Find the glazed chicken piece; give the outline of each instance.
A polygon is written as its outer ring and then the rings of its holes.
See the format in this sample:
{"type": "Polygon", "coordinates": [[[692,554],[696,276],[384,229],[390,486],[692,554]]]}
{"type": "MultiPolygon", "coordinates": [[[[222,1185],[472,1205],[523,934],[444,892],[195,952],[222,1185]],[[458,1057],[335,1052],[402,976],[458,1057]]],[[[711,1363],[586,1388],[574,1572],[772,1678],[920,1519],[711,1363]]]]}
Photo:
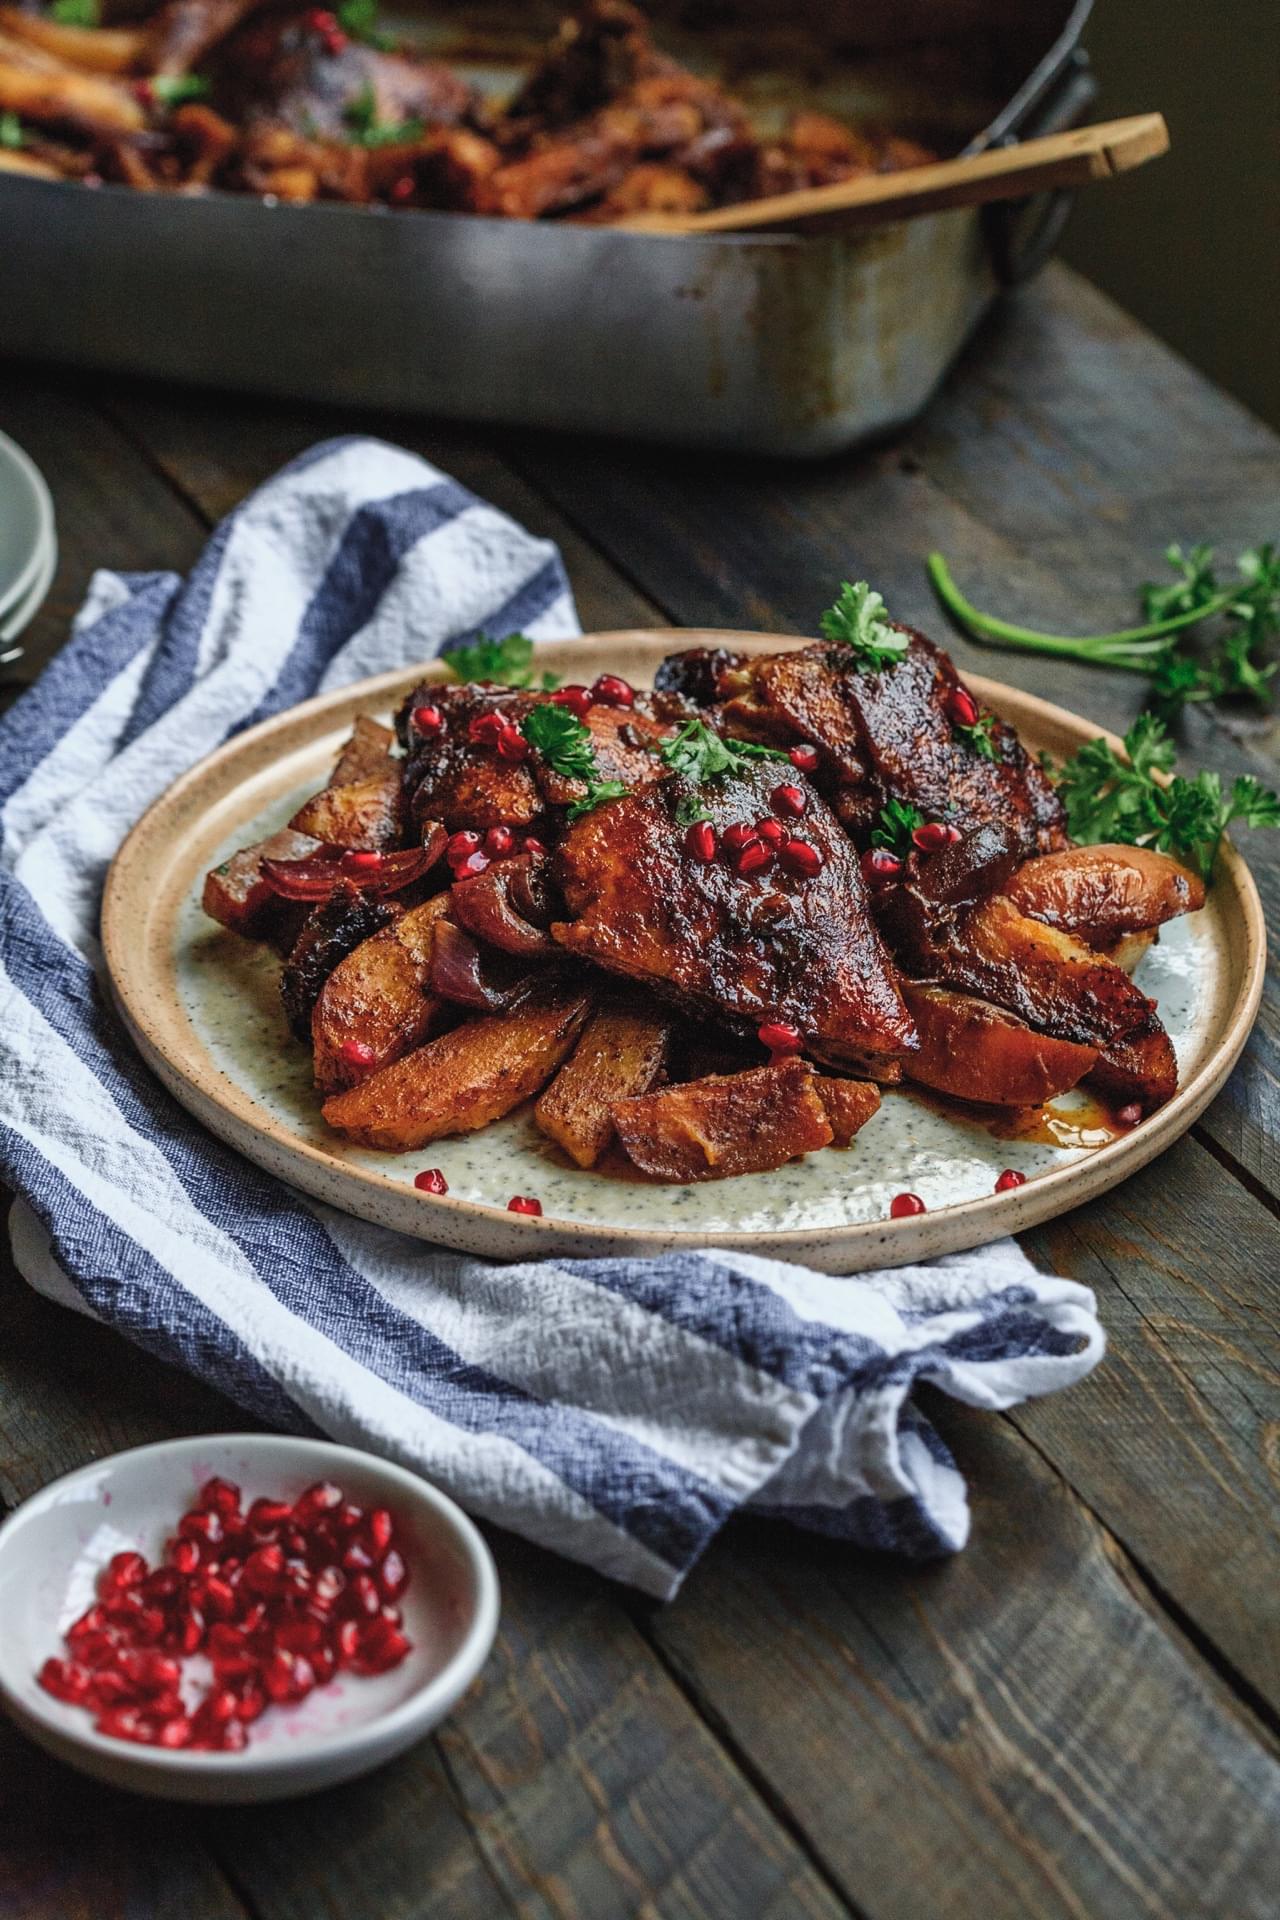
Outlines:
{"type": "MultiPolygon", "coordinates": [[[[551,928],[563,948],[606,969],[647,983],[657,992],[742,1033],[776,1020],[798,1028],[810,1055],[835,1064],[859,1066],[876,1079],[896,1080],[915,1035],[871,916],[856,854],[838,824],[814,792],[809,798],[802,830],[820,865],[802,878],[777,863],[744,877],[723,861],[701,862],[687,849],[676,806],[692,792],[683,780],[666,778],[595,808],[568,829],[554,862],[569,917],[551,928]]],[[[727,774],[696,791],[716,831],[766,816],[778,771],[766,764],[743,776],[727,774]]]]}
{"type": "Polygon", "coordinates": [[[925,819],[953,821],[966,829],[992,821],[1013,830],[1024,854],[1053,851],[1066,845],[1065,815],[1051,783],[1022,747],[1013,729],[990,714],[977,712],[995,754],[987,758],[955,723],[948,709],[964,690],[950,657],[922,635],[903,627],[911,643],[900,663],[863,671],[845,647],[827,641],[789,652],[748,658],[720,653],[712,660],[698,650],[670,657],[658,672],[657,687],[691,696],[710,685],[728,733],[785,744],[808,742],[820,752],[818,781],[852,834],[865,845],[884,805],[891,800],[917,808],[925,819]]]}
{"type": "Polygon", "coordinates": [[[1024,863],[1005,888],[1008,898],[1022,912],[1103,952],[1134,936],[1150,932],[1171,919],[1203,908],[1206,893],[1203,879],[1168,856],[1152,849],[1119,844],[1105,844],[1073,848],[1024,863]]]}

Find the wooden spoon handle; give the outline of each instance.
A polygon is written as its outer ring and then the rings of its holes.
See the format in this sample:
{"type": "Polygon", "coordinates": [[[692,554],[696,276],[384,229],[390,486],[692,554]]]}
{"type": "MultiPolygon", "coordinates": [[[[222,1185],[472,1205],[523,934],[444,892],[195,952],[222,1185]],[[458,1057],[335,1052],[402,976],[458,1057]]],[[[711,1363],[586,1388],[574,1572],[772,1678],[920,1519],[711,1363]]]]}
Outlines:
{"type": "Polygon", "coordinates": [[[888,174],[866,175],[827,186],[791,192],[699,214],[634,216],[620,224],[660,232],[715,233],[768,228],[811,231],[852,228],[884,223],[935,211],[1027,196],[1046,190],[1077,187],[1132,170],[1167,152],[1170,142],[1164,116],[1153,112],[1080,128],[973,155],[888,174]]]}

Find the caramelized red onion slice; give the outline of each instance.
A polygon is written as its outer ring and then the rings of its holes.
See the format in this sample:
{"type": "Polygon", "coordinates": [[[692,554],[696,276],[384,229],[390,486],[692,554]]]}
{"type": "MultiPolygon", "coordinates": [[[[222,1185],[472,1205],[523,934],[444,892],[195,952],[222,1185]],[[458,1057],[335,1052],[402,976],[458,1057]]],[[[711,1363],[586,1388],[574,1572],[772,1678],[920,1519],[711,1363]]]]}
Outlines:
{"type": "Polygon", "coordinates": [[[276,894],[291,900],[313,902],[325,901],[343,881],[373,898],[396,894],[424,876],[441,856],[446,838],[443,828],[435,825],[425,831],[424,844],[418,848],[382,853],[324,848],[320,853],[298,861],[263,860],[262,874],[276,894]]]}
{"type": "Polygon", "coordinates": [[[506,1011],[526,996],[533,982],[529,972],[514,969],[504,954],[483,955],[472,935],[445,918],[436,923],[432,951],[431,990],[440,998],[462,1006],[489,1012],[506,1011]]]}
{"type": "Polygon", "coordinates": [[[505,953],[525,958],[553,955],[557,950],[545,928],[534,924],[528,911],[549,917],[545,892],[536,891],[530,876],[535,856],[524,855],[496,863],[482,874],[455,882],[451,892],[451,911],[467,930],[505,953]]]}

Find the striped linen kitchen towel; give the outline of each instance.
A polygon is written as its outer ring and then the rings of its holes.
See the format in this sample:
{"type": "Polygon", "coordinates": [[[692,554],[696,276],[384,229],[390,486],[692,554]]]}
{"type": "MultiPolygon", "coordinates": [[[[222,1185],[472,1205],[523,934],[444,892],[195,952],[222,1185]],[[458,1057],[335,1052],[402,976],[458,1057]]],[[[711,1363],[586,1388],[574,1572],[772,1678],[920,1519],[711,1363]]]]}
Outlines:
{"type": "Polygon", "coordinates": [[[264,1421],[366,1447],[430,1475],[471,1511],[657,1596],[670,1596],[727,1516],[746,1505],[859,1544],[924,1558],[961,1548],[970,1524],[958,1467],[911,1397],[922,1379],[970,1405],[998,1409],[1077,1381],[1099,1361],[1104,1341],[1086,1288],[1037,1273],[1012,1242],[922,1267],[841,1280],[739,1253],[497,1264],[434,1249],[307,1201],[206,1135],[147,1073],[108,1007],[96,935],[102,881],[113,852],[141,812],[177,775],[234,733],[312,694],[430,655],[480,629],[559,638],[579,631],[559,554],[417,458],[365,439],[325,443],[294,463],[222,523],[187,582],[166,574],[97,574],[66,649],[0,724],[3,1019],[0,1023],[0,1170],[18,1194],[10,1224],[17,1264],[33,1286],[112,1325],[148,1351],[197,1374],[264,1421]]]}

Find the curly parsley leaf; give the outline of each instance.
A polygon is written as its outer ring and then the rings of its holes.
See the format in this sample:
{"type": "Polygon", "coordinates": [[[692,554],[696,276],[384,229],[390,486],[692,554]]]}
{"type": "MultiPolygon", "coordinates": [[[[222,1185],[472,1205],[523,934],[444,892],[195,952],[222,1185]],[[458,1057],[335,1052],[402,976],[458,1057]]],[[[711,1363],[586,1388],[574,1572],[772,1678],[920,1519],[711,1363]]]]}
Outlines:
{"type": "Polygon", "coordinates": [[[952,729],[955,736],[965,742],[978,757],[994,762],[999,758],[994,736],[995,719],[993,715],[984,715],[971,725],[952,722],[952,729]]]}
{"type": "Polygon", "coordinates": [[[1220,589],[1213,567],[1214,549],[1204,544],[1194,545],[1187,554],[1177,542],[1165,548],[1165,558],[1176,577],[1171,583],[1145,583],[1141,589],[1141,602],[1144,618],[1149,622],[1160,622],[1185,615],[1202,608],[1216,597],[1220,589]]]}
{"type": "MultiPolygon", "coordinates": [[[[497,684],[523,689],[531,686],[533,679],[533,642],[517,631],[497,640],[482,633],[474,641],[444,651],[441,657],[462,682],[497,684]]],[[[544,672],[539,678],[542,690],[553,690],[559,683],[556,676],[544,672]]]]}
{"type": "Polygon", "coordinates": [[[53,0],[49,17],[59,24],[78,27],[98,27],[101,23],[101,13],[99,0],[53,0]]]}
{"type": "Polygon", "coordinates": [[[871,835],[872,846],[885,847],[904,860],[910,854],[913,845],[911,836],[916,829],[924,824],[924,816],[920,809],[892,798],[880,812],[878,823],[871,835]]]}
{"type": "Polygon", "coordinates": [[[425,130],[424,121],[415,118],[397,122],[383,122],[378,119],[374,87],[369,82],[345,107],[343,117],[351,143],[369,148],[415,143],[421,139],[425,130]]]}
{"type": "Polygon", "coordinates": [[[842,583],[839,600],[821,616],[820,625],[825,637],[848,648],[861,669],[875,671],[899,662],[908,650],[909,636],[888,624],[884,599],[864,581],[846,582],[842,583]]]}
{"type": "Polygon", "coordinates": [[[1256,827],[1280,827],[1280,797],[1250,776],[1239,777],[1225,796],[1219,774],[1205,770],[1190,779],[1175,775],[1167,784],[1154,777],[1172,768],[1175,748],[1162,721],[1150,714],[1143,714],[1124,738],[1126,758],[1121,758],[1103,738],[1087,742],[1062,766],[1051,770],[1067,811],[1071,837],[1086,845],[1109,841],[1151,846],[1195,868],[1207,880],[1210,876],[1223,831],[1235,820],[1256,827]]]}
{"type": "Polygon", "coordinates": [[[17,150],[24,146],[24,134],[18,115],[11,111],[0,112],[0,149],[17,150]]]}
{"type": "Polygon", "coordinates": [[[711,818],[710,813],[702,803],[696,793],[690,793],[681,797],[676,804],[674,817],[678,825],[688,827],[711,818]]]}
{"type": "Polygon", "coordinates": [[[787,751],[752,742],[724,739],[699,718],[693,718],[686,722],[672,739],[666,742],[659,751],[661,759],[670,770],[697,785],[728,773],[740,774],[746,771],[751,761],[770,759],[785,760],[789,758],[787,751]]]}
{"type": "Polygon", "coordinates": [[[567,819],[572,823],[606,800],[624,796],[630,790],[621,782],[600,780],[589,728],[568,709],[549,703],[532,708],[521,723],[521,732],[530,745],[539,751],[550,768],[563,777],[585,783],[586,793],[569,807],[567,819]]]}
{"type": "Polygon", "coordinates": [[[211,92],[210,82],[201,76],[194,74],[160,74],[149,79],[146,83],[148,89],[158,102],[169,108],[206,98],[211,92]]]}
{"type": "Polygon", "coordinates": [[[378,28],[379,0],[343,0],[337,9],[337,17],[342,30],[352,39],[384,52],[393,50],[395,43],[393,37],[378,28]]]}

